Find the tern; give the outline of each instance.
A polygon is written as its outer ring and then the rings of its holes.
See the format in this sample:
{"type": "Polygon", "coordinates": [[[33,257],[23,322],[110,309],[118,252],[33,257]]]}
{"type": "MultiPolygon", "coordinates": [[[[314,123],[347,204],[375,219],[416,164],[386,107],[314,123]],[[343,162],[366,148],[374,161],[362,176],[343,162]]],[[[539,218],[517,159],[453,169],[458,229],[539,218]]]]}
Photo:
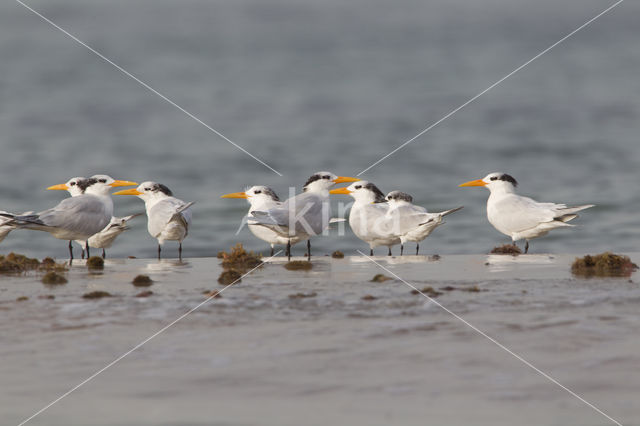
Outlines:
{"type": "MultiPolygon", "coordinates": [[[[221,198],[242,198],[247,200],[250,205],[249,211],[246,217],[249,217],[254,210],[261,211],[265,211],[274,208],[282,207],[282,203],[274,190],[267,186],[253,186],[245,191],[222,195],[221,198]]],[[[248,226],[251,232],[258,238],[270,244],[271,248],[271,256],[274,256],[274,248],[276,244],[288,245],[289,241],[292,245],[300,241],[300,238],[295,237],[291,238],[281,236],[280,234],[270,228],[256,224],[249,224],[248,226]]]]}
{"type": "MultiPolygon", "coordinates": [[[[3,215],[11,218],[16,227],[44,231],[59,239],[68,240],[69,244],[70,259],[73,259],[72,240],[85,240],[103,229],[110,221],[113,211],[113,203],[109,194],[110,188],[135,185],[138,183],[128,181],[116,180],[106,175],[96,175],[89,179],[75,178],[65,184],[55,185],[47,188],[53,190],[72,190],[69,192],[74,194],[78,191],[85,192],[65,199],[54,207],[36,214],[24,215],[3,215]],[[79,187],[80,189],[70,189],[75,186],[79,187]]],[[[85,249],[89,255],[88,244],[85,249]]]]}
{"type": "Polygon", "coordinates": [[[142,213],[138,213],[122,217],[117,217],[113,216],[105,228],[90,237],[87,241],[77,240],[75,241],[83,247],[82,256],[84,259],[84,248],[88,243],[88,247],[102,249],[102,256],[104,260],[106,257],[106,248],[110,248],[117,237],[124,232],[130,229],[127,222],[136,217],[142,215],[142,213]]]}
{"type": "Polygon", "coordinates": [[[400,236],[401,246],[400,254],[402,257],[404,243],[409,242],[416,242],[416,256],[419,252],[419,243],[429,236],[436,228],[445,223],[443,219],[446,215],[462,210],[463,206],[437,213],[429,213],[426,208],[419,206],[413,204],[413,197],[406,193],[396,190],[387,194],[386,199],[389,205],[389,209],[386,217],[392,221],[394,233],[400,236]]]}
{"type": "Polygon", "coordinates": [[[291,258],[291,245],[293,241],[307,240],[307,256],[310,261],[311,254],[310,237],[320,234],[329,226],[330,220],[329,189],[338,183],[359,181],[359,178],[337,176],[330,172],[322,171],[314,174],[306,181],[302,193],[288,199],[280,205],[262,210],[252,210],[248,221],[249,225],[259,225],[272,230],[287,240],[287,257],[291,258]]]}
{"type": "Polygon", "coordinates": [[[190,208],[195,202],[187,203],[179,199],[174,197],[172,191],[164,185],[153,181],[148,181],[141,184],[136,188],[124,190],[114,193],[114,195],[136,195],[145,202],[145,207],[148,220],[148,231],[150,235],[158,240],[158,260],[161,256],[161,248],[165,241],[179,241],[179,258],[182,259],[182,242],[188,234],[192,219],[192,212],[190,208]]]}
{"type": "Polygon", "coordinates": [[[529,250],[529,240],[545,235],[550,231],[556,228],[575,226],[567,223],[578,217],[577,212],[594,206],[593,204],[574,206],[568,206],[564,204],[548,203],[541,203],[527,197],[521,196],[514,192],[518,184],[515,178],[507,174],[498,172],[489,174],[483,178],[467,182],[459,185],[461,187],[482,186],[489,189],[490,193],[487,203],[487,216],[490,223],[500,232],[510,237],[514,243],[525,238],[525,254],[529,250]]]}
{"type": "Polygon", "coordinates": [[[388,246],[388,255],[392,256],[391,247],[402,242],[400,237],[393,229],[393,221],[388,218],[387,214],[390,207],[386,201],[384,195],[376,185],[367,181],[363,181],[356,182],[345,188],[338,188],[330,191],[331,194],[347,194],[354,198],[355,201],[351,208],[349,216],[349,223],[352,230],[357,237],[370,245],[370,255],[373,256],[373,248],[380,246],[388,246]]]}

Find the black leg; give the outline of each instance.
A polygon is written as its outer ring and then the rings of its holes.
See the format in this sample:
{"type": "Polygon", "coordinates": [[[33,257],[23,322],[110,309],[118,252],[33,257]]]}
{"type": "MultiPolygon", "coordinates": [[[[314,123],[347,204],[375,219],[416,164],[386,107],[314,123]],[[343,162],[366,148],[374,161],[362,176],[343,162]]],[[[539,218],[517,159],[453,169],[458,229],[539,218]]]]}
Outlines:
{"type": "Polygon", "coordinates": [[[286,250],[286,254],[288,258],[288,261],[292,260],[291,259],[291,244],[290,240],[288,240],[286,250]]]}
{"type": "Polygon", "coordinates": [[[106,252],[104,248],[103,249],[102,254],[102,258],[105,259],[106,259],[106,252]]]}
{"type": "Polygon", "coordinates": [[[81,252],[81,259],[85,259],[85,251],[84,247],[82,247],[81,252]]]}
{"type": "Polygon", "coordinates": [[[161,257],[161,246],[162,245],[158,244],[158,258],[160,261],[161,257]]]}
{"type": "Polygon", "coordinates": [[[311,249],[310,240],[311,239],[307,240],[307,253],[308,261],[310,261],[311,255],[311,249]]]}
{"type": "Polygon", "coordinates": [[[404,255],[403,254],[403,244],[401,244],[400,256],[404,255]]]}
{"type": "Polygon", "coordinates": [[[70,260],[73,260],[73,252],[72,241],[69,241],[69,252],[70,260]]]}
{"type": "Polygon", "coordinates": [[[88,239],[85,244],[86,254],[87,259],[89,259],[90,255],[89,245],[88,244],[88,239]]]}
{"type": "Polygon", "coordinates": [[[273,257],[274,255],[274,248],[273,246],[271,247],[270,256],[273,257]]]}
{"type": "Polygon", "coordinates": [[[419,251],[419,243],[417,243],[416,248],[416,256],[418,255],[419,251]]]}
{"type": "Polygon", "coordinates": [[[529,246],[529,242],[530,241],[526,240],[525,247],[525,254],[529,253],[528,252],[529,246]]]}
{"type": "Polygon", "coordinates": [[[370,256],[373,256],[374,255],[373,250],[374,249],[370,248],[370,256]]]}
{"type": "Polygon", "coordinates": [[[389,245],[388,250],[388,256],[392,256],[391,248],[389,245]]]}
{"type": "Polygon", "coordinates": [[[182,244],[183,243],[179,242],[179,260],[182,261],[182,244]]]}

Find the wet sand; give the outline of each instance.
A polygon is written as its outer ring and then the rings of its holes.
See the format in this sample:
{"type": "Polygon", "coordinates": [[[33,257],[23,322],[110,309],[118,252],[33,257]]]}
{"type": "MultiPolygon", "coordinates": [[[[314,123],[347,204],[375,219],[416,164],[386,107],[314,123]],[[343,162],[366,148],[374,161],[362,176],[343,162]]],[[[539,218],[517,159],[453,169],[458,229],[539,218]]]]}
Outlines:
{"type": "MultiPolygon", "coordinates": [[[[27,424],[39,425],[413,425],[436,424],[459,425],[604,425],[613,423],[543,377],[398,280],[369,282],[376,273],[391,275],[361,256],[341,258],[314,257],[312,271],[287,271],[282,257],[260,268],[72,394],[27,424]]],[[[522,256],[452,255],[435,260],[425,255],[374,259],[420,289],[428,285],[442,293],[436,300],[525,358],[626,426],[640,424],[640,369],[639,315],[640,285],[627,279],[573,278],[569,267],[576,255],[532,255],[522,256]]],[[[89,273],[81,261],[75,261],[65,285],[43,286],[38,275],[0,278],[0,360],[0,416],[3,424],[17,424],[205,299],[204,291],[224,288],[217,281],[220,259],[194,258],[181,263],[173,260],[107,259],[103,273],[89,273]],[[137,274],[148,274],[155,282],[151,287],[134,287],[130,282],[137,274]],[[105,290],[115,297],[93,300],[82,299],[83,293],[105,290]],[[149,289],[154,294],[142,299],[133,296],[149,289]]],[[[640,253],[634,253],[631,260],[640,263],[640,253]]]]}

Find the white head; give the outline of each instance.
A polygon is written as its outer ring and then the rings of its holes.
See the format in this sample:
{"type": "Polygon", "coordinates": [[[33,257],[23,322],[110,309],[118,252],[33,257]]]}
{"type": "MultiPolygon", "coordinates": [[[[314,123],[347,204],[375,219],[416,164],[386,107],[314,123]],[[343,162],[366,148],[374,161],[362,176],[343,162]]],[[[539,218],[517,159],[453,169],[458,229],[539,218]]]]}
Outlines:
{"type": "Polygon", "coordinates": [[[396,205],[411,204],[413,200],[412,196],[406,193],[397,190],[387,193],[386,199],[391,206],[396,205]]]}
{"type": "Polygon", "coordinates": [[[353,197],[356,202],[365,203],[378,203],[386,201],[383,193],[372,183],[362,180],[353,183],[347,187],[335,189],[330,191],[331,194],[347,194],[353,197]]]}
{"type": "Polygon", "coordinates": [[[84,193],[85,189],[81,183],[87,180],[83,177],[75,177],[70,179],[66,183],[62,184],[54,185],[47,188],[49,190],[66,190],[72,197],[80,195],[84,193]]]}
{"type": "Polygon", "coordinates": [[[140,184],[137,188],[133,189],[129,189],[121,191],[114,193],[114,195],[135,195],[142,199],[142,200],[146,202],[166,198],[173,196],[172,191],[166,186],[162,184],[155,182],[151,181],[147,181],[140,184]]]}
{"type": "Polygon", "coordinates": [[[107,175],[99,174],[91,177],[80,182],[79,185],[84,187],[84,191],[86,194],[101,195],[108,195],[111,189],[115,187],[130,186],[137,185],[137,183],[130,181],[116,180],[107,175]]]}
{"type": "Polygon", "coordinates": [[[315,173],[309,178],[302,189],[306,192],[320,192],[327,191],[333,186],[338,183],[353,182],[360,180],[357,178],[338,176],[332,173],[324,171],[315,173]]]}
{"type": "Polygon", "coordinates": [[[499,172],[493,172],[481,179],[470,181],[459,185],[460,187],[481,186],[485,187],[492,192],[515,192],[515,188],[517,187],[518,183],[515,178],[508,174],[499,172]]]}
{"type": "Polygon", "coordinates": [[[242,198],[247,200],[252,205],[256,205],[273,204],[279,202],[280,200],[274,190],[267,186],[257,185],[249,188],[243,192],[232,193],[221,196],[221,198],[242,198]]]}

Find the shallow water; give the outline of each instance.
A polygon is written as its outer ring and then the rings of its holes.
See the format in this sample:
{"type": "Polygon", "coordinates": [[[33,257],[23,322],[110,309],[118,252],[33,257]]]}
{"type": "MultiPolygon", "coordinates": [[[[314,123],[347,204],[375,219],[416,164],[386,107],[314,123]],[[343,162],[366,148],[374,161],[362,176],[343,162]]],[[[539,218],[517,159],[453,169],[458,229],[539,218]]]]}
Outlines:
{"type": "MultiPolygon", "coordinates": [[[[607,420],[493,344],[398,279],[375,284],[369,280],[377,273],[391,274],[359,256],[342,259],[317,258],[311,272],[286,271],[280,259],[256,270],[151,341],[28,424],[40,425],[176,425],[423,424],[483,425],[512,424],[515,417],[520,425],[610,424],[607,420]]],[[[639,344],[636,338],[640,287],[628,279],[578,279],[569,274],[570,255],[501,256],[453,255],[434,260],[428,257],[374,258],[377,262],[419,289],[429,286],[444,293],[434,300],[520,355],[625,425],[638,425],[639,344]]],[[[46,287],[32,274],[0,281],[1,336],[0,367],[3,424],[19,422],[206,299],[204,291],[224,288],[215,281],[221,270],[216,259],[194,258],[179,262],[135,259],[108,261],[102,274],[89,274],[81,262],[75,262],[66,285],[46,287]],[[133,297],[144,290],[129,283],[140,272],[154,279],[149,298],[133,297]],[[109,291],[113,297],[86,301],[81,294],[96,290],[109,291]],[[17,302],[19,296],[29,296],[29,300],[17,302]]],[[[639,263],[640,254],[634,253],[631,259],[639,263]]]]}
{"type": "MultiPolygon", "coordinates": [[[[188,257],[209,256],[239,240],[251,249],[266,250],[246,229],[234,235],[247,206],[242,200],[220,200],[219,196],[257,183],[272,185],[283,198],[292,184],[299,188],[313,171],[327,169],[343,175],[354,175],[605,8],[601,1],[537,2],[495,0],[422,2],[414,0],[296,1],[286,0],[208,1],[100,1],[54,0],[29,4],[284,174],[277,176],[14,2],[0,3],[0,171],[0,208],[11,211],[41,210],[57,203],[64,194],[43,189],[73,176],[107,172],[119,179],[162,181],[184,200],[195,201],[193,230],[184,245],[188,257]]],[[[432,211],[466,205],[422,245],[426,253],[479,253],[506,241],[484,218],[485,190],[457,188],[457,184],[501,169],[521,180],[521,192],[544,201],[599,204],[575,222],[580,228],[560,231],[533,243],[535,252],[637,251],[640,196],[636,188],[640,107],[638,2],[626,2],[363,176],[387,191],[401,188],[432,211]]],[[[15,232],[2,243],[3,251],[15,250],[37,256],[66,257],[66,244],[39,233],[15,232]]],[[[144,217],[109,250],[113,257],[153,257],[156,243],[146,233],[144,217]]],[[[319,253],[367,249],[348,230],[345,236],[320,237],[313,242],[319,253]]],[[[143,209],[138,199],[116,199],[117,213],[123,215],[143,209]]]]}

